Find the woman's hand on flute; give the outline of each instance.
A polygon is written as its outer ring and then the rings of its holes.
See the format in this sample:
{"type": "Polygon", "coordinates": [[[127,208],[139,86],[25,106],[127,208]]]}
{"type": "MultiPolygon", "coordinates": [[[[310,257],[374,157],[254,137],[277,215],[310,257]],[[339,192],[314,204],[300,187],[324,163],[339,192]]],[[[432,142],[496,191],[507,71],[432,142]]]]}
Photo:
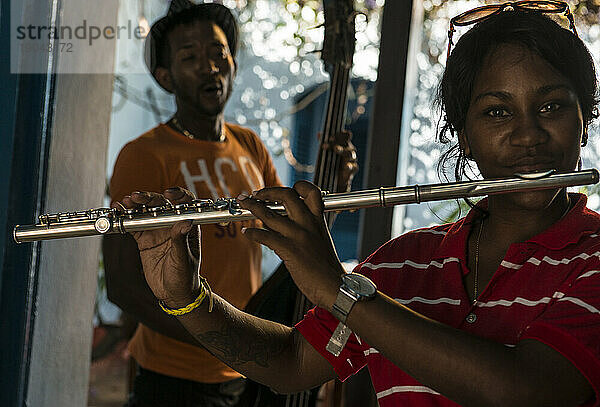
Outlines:
{"type": "MultiPolygon", "coordinates": [[[[181,221],[168,228],[149,230],[131,233],[137,243],[146,280],[156,298],[172,308],[178,308],[193,302],[196,297],[199,286],[198,271],[188,253],[186,243],[186,236],[191,230],[193,226],[191,221],[181,221]]],[[[128,209],[138,208],[144,206],[149,207],[164,206],[169,202],[175,205],[190,202],[194,197],[190,192],[182,188],[172,188],[167,190],[162,194],[147,192],[134,192],[121,201],[122,206],[128,209]]]]}
{"type": "Polygon", "coordinates": [[[249,210],[263,222],[264,229],[248,228],[242,230],[247,237],[272,249],[285,263],[299,289],[305,294],[310,301],[329,310],[334,302],[341,283],[341,276],[344,272],[333,245],[323,214],[323,202],[320,190],[312,183],[305,181],[299,181],[291,188],[280,187],[263,189],[250,197],[243,195],[237,198],[242,207],[249,210]],[[276,202],[284,205],[288,216],[281,215],[271,210],[265,205],[263,201],[276,202]]]}

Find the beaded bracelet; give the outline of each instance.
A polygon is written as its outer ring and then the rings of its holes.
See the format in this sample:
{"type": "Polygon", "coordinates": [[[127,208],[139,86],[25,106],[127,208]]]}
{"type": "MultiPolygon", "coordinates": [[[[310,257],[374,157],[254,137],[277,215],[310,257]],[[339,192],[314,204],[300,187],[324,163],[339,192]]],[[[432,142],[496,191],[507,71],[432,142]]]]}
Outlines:
{"type": "Polygon", "coordinates": [[[200,293],[196,299],[191,303],[184,307],[175,309],[167,307],[162,301],[158,301],[159,305],[164,312],[170,315],[178,316],[183,315],[189,313],[200,306],[205,298],[208,296],[209,298],[209,307],[208,311],[211,312],[213,307],[213,302],[212,291],[206,279],[200,276],[201,281],[200,288],[200,293]]]}

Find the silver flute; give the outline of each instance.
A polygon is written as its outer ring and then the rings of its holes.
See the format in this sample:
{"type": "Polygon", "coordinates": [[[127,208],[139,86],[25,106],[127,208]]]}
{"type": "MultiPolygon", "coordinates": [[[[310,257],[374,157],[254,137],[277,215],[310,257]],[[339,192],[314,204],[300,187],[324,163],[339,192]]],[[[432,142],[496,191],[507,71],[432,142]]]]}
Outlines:
{"type": "MultiPolygon", "coordinates": [[[[208,200],[200,199],[177,205],[169,204],[158,207],[141,207],[133,209],[100,208],[77,212],[71,212],[41,215],[36,225],[16,225],[13,232],[14,240],[18,243],[56,239],[133,232],[170,227],[180,221],[191,221],[195,224],[226,224],[233,221],[242,221],[256,218],[250,211],[241,208],[234,198],[222,198],[217,200],[208,200]]],[[[324,211],[339,211],[373,207],[384,207],[396,205],[482,196],[506,193],[566,187],[598,183],[599,173],[595,168],[581,171],[565,173],[556,173],[552,171],[540,173],[519,174],[508,178],[397,187],[382,187],[375,189],[354,191],[343,193],[323,193],[324,211]]],[[[282,204],[266,202],[267,206],[274,211],[284,214],[286,210],[282,204]]]]}

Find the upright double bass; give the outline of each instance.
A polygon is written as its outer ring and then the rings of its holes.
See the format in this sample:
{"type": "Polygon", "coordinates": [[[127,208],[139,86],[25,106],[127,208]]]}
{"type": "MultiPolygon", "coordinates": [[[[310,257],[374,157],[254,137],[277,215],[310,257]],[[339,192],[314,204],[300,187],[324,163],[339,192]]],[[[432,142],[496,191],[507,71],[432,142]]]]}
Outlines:
{"type": "MultiPolygon", "coordinates": [[[[336,137],[344,128],[348,88],[354,51],[355,35],[353,0],[324,0],[325,20],[325,34],[321,56],[330,77],[330,86],[323,130],[320,137],[320,145],[313,182],[323,190],[334,192],[338,190],[338,177],[341,158],[330,147],[334,144],[336,137]]],[[[291,325],[300,321],[312,305],[298,289],[282,263],[248,303],[246,311],[263,318],[291,325]]],[[[311,407],[316,404],[318,388],[291,395],[276,395],[269,388],[253,383],[249,383],[249,393],[253,399],[253,406],[311,407]]],[[[328,407],[338,407],[341,399],[341,386],[336,385],[327,397],[328,407]]],[[[327,213],[327,223],[331,228],[335,214],[327,213]]]]}

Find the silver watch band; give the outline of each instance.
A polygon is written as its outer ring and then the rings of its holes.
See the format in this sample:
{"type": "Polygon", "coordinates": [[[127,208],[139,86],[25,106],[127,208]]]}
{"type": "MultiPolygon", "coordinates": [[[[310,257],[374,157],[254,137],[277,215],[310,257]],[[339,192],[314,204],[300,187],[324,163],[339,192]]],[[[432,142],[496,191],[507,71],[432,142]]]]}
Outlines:
{"type": "Polygon", "coordinates": [[[342,276],[342,282],[335,301],[331,309],[331,314],[340,321],[326,346],[327,351],[338,357],[345,346],[352,332],[345,324],[348,316],[355,303],[361,300],[375,298],[377,289],[374,283],[366,277],[359,274],[350,273],[342,276]]]}
{"type": "Polygon", "coordinates": [[[340,322],[337,326],[326,346],[326,350],[328,351],[336,357],[338,357],[345,346],[352,332],[347,326],[340,322]]]}
{"type": "Polygon", "coordinates": [[[353,297],[342,288],[341,288],[338,294],[335,302],[331,310],[332,315],[341,322],[345,324],[347,318],[352,308],[358,299],[353,297]]]}

